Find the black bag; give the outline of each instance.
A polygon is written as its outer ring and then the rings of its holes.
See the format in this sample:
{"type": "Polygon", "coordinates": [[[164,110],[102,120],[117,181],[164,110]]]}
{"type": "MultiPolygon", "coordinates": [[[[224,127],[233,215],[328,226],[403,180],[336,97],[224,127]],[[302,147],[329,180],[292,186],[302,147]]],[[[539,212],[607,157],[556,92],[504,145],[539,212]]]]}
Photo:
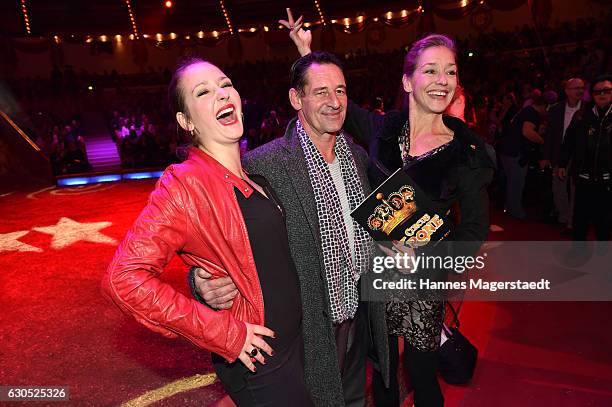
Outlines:
{"type": "Polygon", "coordinates": [[[456,312],[450,303],[447,302],[447,306],[451,309],[454,316],[454,327],[446,327],[443,323],[443,330],[448,339],[442,345],[439,350],[438,370],[443,379],[449,384],[457,385],[466,384],[470,381],[473,376],[476,364],[478,352],[477,348],[459,331],[459,321],[456,312]]]}

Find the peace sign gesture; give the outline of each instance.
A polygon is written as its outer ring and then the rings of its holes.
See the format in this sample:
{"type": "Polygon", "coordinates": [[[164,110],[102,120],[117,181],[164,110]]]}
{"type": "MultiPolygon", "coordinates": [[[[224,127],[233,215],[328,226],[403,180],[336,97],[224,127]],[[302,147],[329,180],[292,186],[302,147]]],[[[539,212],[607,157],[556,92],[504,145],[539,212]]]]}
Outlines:
{"type": "Polygon", "coordinates": [[[286,8],[288,20],[279,20],[279,23],[285,27],[290,30],[289,36],[295,44],[301,56],[307,55],[311,52],[312,32],[302,29],[303,23],[303,16],[301,16],[295,21],[290,8],[286,8]]]}

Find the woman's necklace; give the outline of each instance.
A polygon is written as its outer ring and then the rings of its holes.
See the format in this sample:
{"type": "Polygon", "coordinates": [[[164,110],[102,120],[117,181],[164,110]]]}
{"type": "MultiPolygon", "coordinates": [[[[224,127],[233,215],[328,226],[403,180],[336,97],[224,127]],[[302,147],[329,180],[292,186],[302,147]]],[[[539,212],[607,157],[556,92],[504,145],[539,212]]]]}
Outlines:
{"type": "Polygon", "coordinates": [[[453,138],[434,148],[420,155],[414,156],[410,156],[410,149],[411,145],[410,134],[409,122],[407,120],[403,126],[402,130],[398,139],[400,151],[403,164],[406,165],[410,161],[417,159],[421,159],[428,156],[432,155],[449,145],[453,138]]]}
{"type": "Polygon", "coordinates": [[[410,130],[408,120],[404,124],[398,140],[401,153],[402,162],[406,165],[411,158],[409,154],[410,148],[410,130]]]}

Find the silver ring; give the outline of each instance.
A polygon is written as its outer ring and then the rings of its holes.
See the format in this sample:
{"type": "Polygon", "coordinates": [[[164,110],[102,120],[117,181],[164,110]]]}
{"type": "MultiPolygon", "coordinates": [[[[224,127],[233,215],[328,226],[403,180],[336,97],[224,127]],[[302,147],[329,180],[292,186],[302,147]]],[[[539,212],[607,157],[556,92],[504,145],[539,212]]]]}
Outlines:
{"type": "Polygon", "coordinates": [[[254,358],[255,357],[256,357],[258,353],[258,349],[254,347],[250,352],[249,355],[254,358]]]}

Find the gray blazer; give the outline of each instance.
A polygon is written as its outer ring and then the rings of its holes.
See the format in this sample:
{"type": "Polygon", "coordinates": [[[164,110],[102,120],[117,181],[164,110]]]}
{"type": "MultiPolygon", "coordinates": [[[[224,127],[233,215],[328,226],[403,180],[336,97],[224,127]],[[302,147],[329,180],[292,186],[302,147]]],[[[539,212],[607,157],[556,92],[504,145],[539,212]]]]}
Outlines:
{"type": "MultiPolygon", "coordinates": [[[[290,250],[295,263],[301,287],[301,296],[303,308],[303,329],[305,353],[305,379],[316,406],[344,406],[341,377],[339,369],[327,287],[324,273],[322,249],[316,204],[303,151],[300,144],[295,126],[296,118],[288,124],[284,137],[272,141],[246,154],[243,159],[245,168],[251,173],[265,176],[284,205],[290,250]]],[[[384,304],[379,302],[369,302],[368,306],[370,325],[371,349],[387,384],[389,379],[388,352],[384,304]]],[[[366,172],[368,157],[364,150],[347,137],[366,196],[371,192],[366,172]]]]}

